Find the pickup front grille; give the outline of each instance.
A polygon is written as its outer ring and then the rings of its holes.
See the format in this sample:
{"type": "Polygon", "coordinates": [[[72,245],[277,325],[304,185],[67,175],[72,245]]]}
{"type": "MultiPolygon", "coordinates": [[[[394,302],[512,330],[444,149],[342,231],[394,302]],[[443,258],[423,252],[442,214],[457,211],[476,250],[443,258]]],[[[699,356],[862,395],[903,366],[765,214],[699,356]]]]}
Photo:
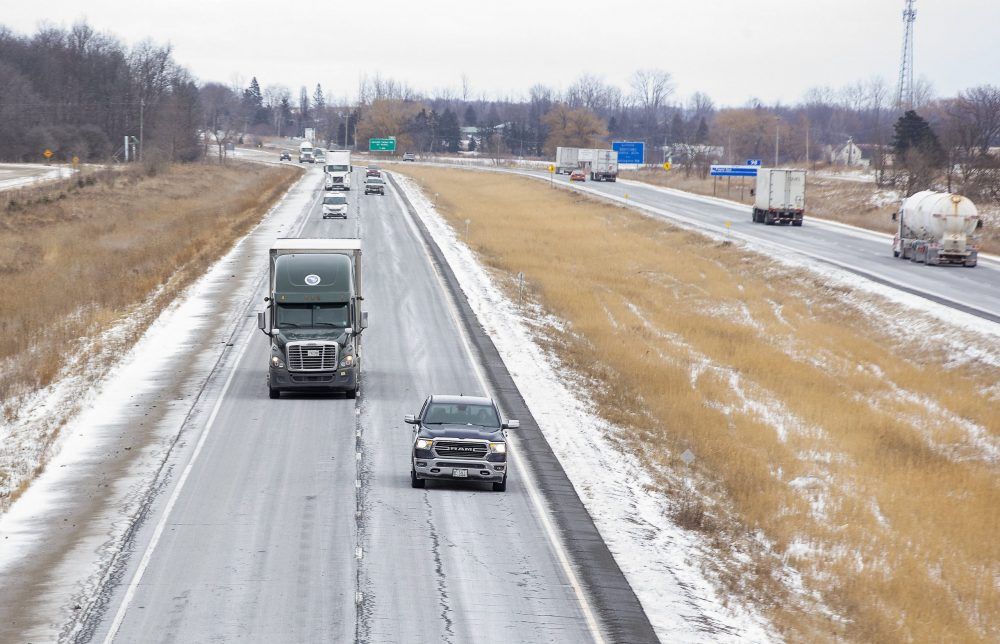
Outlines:
{"type": "Polygon", "coordinates": [[[485,458],[488,452],[487,444],[480,442],[443,441],[434,441],[434,451],[439,457],[450,458],[485,458]]]}
{"type": "Polygon", "coordinates": [[[307,372],[330,371],[337,368],[337,343],[302,342],[304,343],[288,343],[286,349],[288,370],[292,372],[307,372]]]}

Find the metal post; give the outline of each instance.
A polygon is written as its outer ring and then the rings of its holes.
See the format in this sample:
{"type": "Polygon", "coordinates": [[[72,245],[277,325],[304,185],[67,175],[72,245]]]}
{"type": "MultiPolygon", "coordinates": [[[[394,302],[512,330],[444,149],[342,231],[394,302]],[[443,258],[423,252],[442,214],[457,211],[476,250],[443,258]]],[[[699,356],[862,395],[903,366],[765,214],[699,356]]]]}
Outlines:
{"type": "Polygon", "coordinates": [[[778,167],[779,151],[779,140],[780,124],[776,125],[775,150],[775,160],[774,167],[778,167]]]}
{"type": "Polygon", "coordinates": [[[140,129],[139,144],[139,148],[137,158],[138,161],[142,161],[142,156],[144,136],[144,98],[140,98],[140,116],[139,123],[140,129]]]}

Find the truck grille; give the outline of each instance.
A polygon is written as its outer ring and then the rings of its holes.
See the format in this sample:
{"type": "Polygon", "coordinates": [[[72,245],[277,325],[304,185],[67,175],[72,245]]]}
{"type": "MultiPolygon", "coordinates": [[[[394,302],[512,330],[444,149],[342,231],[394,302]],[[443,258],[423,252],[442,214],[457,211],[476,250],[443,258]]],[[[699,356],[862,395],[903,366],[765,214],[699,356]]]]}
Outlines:
{"type": "Polygon", "coordinates": [[[287,344],[287,362],[289,371],[307,372],[318,371],[330,371],[337,368],[337,343],[296,342],[287,344]]]}
{"type": "Polygon", "coordinates": [[[441,457],[464,458],[483,458],[487,455],[488,449],[486,443],[476,442],[442,441],[434,441],[434,450],[437,455],[441,457]]]}

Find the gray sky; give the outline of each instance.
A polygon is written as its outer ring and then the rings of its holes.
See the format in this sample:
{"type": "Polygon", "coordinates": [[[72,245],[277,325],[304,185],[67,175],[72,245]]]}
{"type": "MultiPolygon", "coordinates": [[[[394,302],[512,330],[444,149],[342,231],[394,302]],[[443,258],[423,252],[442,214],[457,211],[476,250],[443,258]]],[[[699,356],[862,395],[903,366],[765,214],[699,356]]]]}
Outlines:
{"type": "MultiPolygon", "coordinates": [[[[152,2],[109,0],[1,0],[0,23],[22,33],[33,32],[43,20],[65,27],[81,18],[132,43],[147,37],[173,45],[175,57],[202,81],[231,82],[257,76],[262,86],[279,83],[294,89],[319,83],[336,97],[354,95],[360,75],[378,73],[401,80],[423,92],[449,88],[459,95],[462,73],[468,76],[474,96],[523,95],[536,82],[564,89],[583,73],[593,74],[626,89],[628,76],[638,67],[658,67],[673,73],[679,99],[701,90],[723,105],[741,105],[752,97],[771,102],[795,103],[810,86],[837,86],[881,74],[894,88],[901,49],[903,0],[505,0],[501,2],[420,0],[344,1],[175,0],[152,2]]],[[[1000,0],[918,0],[915,30],[916,73],[930,81],[938,95],[951,95],[974,84],[1000,84],[1000,0]]]]}

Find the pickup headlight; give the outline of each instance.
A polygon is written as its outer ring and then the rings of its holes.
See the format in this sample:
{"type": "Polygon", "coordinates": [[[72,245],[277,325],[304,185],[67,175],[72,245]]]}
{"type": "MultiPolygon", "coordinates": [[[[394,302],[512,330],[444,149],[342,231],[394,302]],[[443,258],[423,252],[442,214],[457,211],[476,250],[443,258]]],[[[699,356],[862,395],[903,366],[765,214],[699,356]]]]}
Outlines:
{"type": "Polygon", "coordinates": [[[502,442],[496,443],[489,443],[489,447],[490,451],[494,453],[505,454],[506,452],[506,443],[502,442]]]}
{"type": "Polygon", "coordinates": [[[276,368],[282,368],[285,366],[280,357],[276,355],[271,355],[271,365],[276,368]]]}
{"type": "Polygon", "coordinates": [[[346,355],[340,362],[340,367],[349,367],[353,366],[354,362],[354,355],[346,355]]]}
{"type": "Polygon", "coordinates": [[[424,450],[428,450],[432,448],[433,443],[433,439],[418,438],[415,443],[416,449],[424,450]]]}

